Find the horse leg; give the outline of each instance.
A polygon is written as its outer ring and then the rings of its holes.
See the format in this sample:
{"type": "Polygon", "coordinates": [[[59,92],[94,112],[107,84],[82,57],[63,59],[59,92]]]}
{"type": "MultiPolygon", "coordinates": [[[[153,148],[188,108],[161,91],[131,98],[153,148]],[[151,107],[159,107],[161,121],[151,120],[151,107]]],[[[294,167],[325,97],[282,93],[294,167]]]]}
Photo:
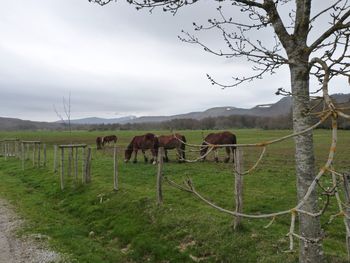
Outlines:
{"type": "Polygon", "coordinates": [[[214,159],[217,164],[219,162],[218,155],[218,151],[216,148],[214,151],[214,159]]]}
{"type": "Polygon", "coordinates": [[[167,150],[165,148],[164,151],[164,155],[163,159],[166,163],[167,162],[169,161],[168,154],[167,150]]]}
{"type": "Polygon", "coordinates": [[[137,157],[138,149],[134,149],[134,158],[133,163],[137,163],[137,157]]]}
{"type": "Polygon", "coordinates": [[[148,158],[147,158],[145,150],[142,150],[142,151],[144,158],[144,162],[147,163],[148,162],[148,158]]]}
{"type": "Polygon", "coordinates": [[[157,162],[157,153],[156,149],[150,149],[152,155],[152,159],[150,161],[154,166],[157,162]]]}
{"type": "Polygon", "coordinates": [[[235,160],[235,152],[237,148],[233,146],[231,146],[232,157],[232,161],[234,164],[235,160]]]}
{"type": "Polygon", "coordinates": [[[230,154],[231,150],[230,147],[225,147],[226,153],[227,155],[224,161],[225,163],[229,162],[230,158],[230,154]]]}
{"type": "Polygon", "coordinates": [[[203,144],[200,150],[200,153],[201,161],[205,161],[206,159],[206,154],[208,150],[208,146],[204,146],[204,144],[203,144]],[[203,156],[205,157],[202,157],[203,156]]]}
{"type": "Polygon", "coordinates": [[[181,148],[176,148],[178,155],[178,162],[180,163],[184,161],[184,159],[181,148]]]}

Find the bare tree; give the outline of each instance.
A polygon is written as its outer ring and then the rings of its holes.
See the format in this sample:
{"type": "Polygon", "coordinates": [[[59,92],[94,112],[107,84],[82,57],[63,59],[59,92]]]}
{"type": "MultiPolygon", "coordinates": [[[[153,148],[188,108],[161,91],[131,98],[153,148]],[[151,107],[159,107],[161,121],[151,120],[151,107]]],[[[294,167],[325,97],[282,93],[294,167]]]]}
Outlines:
{"type": "MultiPolygon", "coordinates": [[[[211,82],[224,88],[236,86],[248,81],[262,78],[266,73],[273,74],[276,70],[285,65],[289,67],[291,90],[286,92],[293,97],[293,128],[295,132],[302,131],[311,125],[310,108],[310,76],[314,76],[322,83],[324,74],[319,66],[311,61],[315,55],[328,65],[330,73],[330,78],[341,76],[349,77],[350,54],[348,48],[350,32],[350,4],[348,0],[316,1],[304,0],[216,0],[220,4],[217,9],[218,17],[209,20],[205,25],[193,23],[195,32],[217,31],[222,35],[223,45],[218,49],[203,42],[192,33],[184,32],[180,39],[185,42],[198,45],[209,53],[226,58],[238,58],[245,57],[252,65],[252,76],[234,76],[231,84],[224,84],[217,82],[212,76],[207,75],[211,82]],[[255,35],[264,30],[272,37],[266,42],[254,38],[255,35]],[[239,21],[234,17],[234,13],[237,9],[247,16],[246,22],[239,21]]],[[[295,137],[295,151],[298,201],[304,196],[315,176],[315,163],[312,131],[295,137]]],[[[300,245],[299,262],[323,262],[323,254],[321,242],[307,242],[311,240],[322,240],[321,226],[319,218],[302,213],[299,217],[300,245]]],[[[146,8],[152,10],[158,7],[175,14],[184,6],[194,4],[200,0],[126,0],[131,4],[135,5],[137,9],[146,8]]],[[[312,213],[316,212],[318,207],[316,191],[314,191],[302,209],[312,213]]],[[[104,6],[113,0],[88,0],[104,6]]]]}
{"type": "Polygon", "coordinates": [[[53,106],[56,114],[60,120],[68,130],[69,132],[70,137],[72,140],[72,136],[71,118],[71,92],[69,92],[68,102],[64,96],[62,100],[63,112],[64,116],[58,111],[55,105],[53,106]]]}

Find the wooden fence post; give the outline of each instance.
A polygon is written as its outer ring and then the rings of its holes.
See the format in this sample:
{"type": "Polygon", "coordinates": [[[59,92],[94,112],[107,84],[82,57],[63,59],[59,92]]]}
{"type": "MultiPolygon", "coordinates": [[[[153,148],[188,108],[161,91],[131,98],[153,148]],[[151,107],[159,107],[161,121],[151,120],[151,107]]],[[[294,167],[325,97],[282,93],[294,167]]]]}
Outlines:
{"type": "Polygon", "coordinates": [[[87,155],[85,165],[86,163],[85,168],[85,183],[89,183],[91,180],[91,150],[90,146],[87,150],[87,155]]]}
{"type": "Polygon", "coordinates": [[[17,158],[21,157],[19,155],[19,141],[16,140],[14,143],[14,154],[16,158],[17,158]]]}
{"type": "Polygon", "coordinates": [[[85,148],[82,148],[82,182],[83,184],[86,183],[86,161],[85,152],[85,148]]]}
{"type": "Polygon", "coordinates": [[[350,216],[350,173],[344,173],[343,176],[344,182],[344,186],[345,204],[346,202],[345,211],[346,217],[344,217],[344,221],[346,229],[346,243],[348,255],[348,263],[350,260],[350,219],[348,219],[350,216]]]}
{"type": "MultiPolygon", "coordinates": [[[[234,194],[235,198],[235,212],[240,213],[242,213],[243,209],[243,178],[242,174],[243,168],[242,169],[243,163],[242,158],[243,154],[241,149],[237,148],[234,152],[234,160],[235,160],[234,164],[235,184],[235,190],[234,194]]],[[[235,215],[234,219],[233,226],[235,230],[238,228],[241,223],[241,217],[235,215]]]]}
{"type": "Polygon", "coordinates": [[[25,155],[26,160],[30,160],[29,159],[30,145],[28,144],[26,144],[26,157],[25,155]]]}
{"type": "MultiPolygon", "coordinates": [[[[37,143],[37,151],[38,149],[37,158],[37,166],[40,167],[41,155],[41,143],[37,143]]],[[[35,143],[34,146],[35,148],[35,143]]]]}
{"type": "Polygon", "coordinates": [[[114,190],[117,191],[119,190],[118,173],[118,164],[117,151],[117,147],[118,146],[114,145],[114,190]]]}
{"type": "Polygon", "coordinates": [[[21,154],[22,166],[22,170],[25,170],[25,149],[23,141],[21,144],[21,154]]]}
{"type": "Polygon", "coordinates": [[[75,170],[75,183],[79,182],[78,181],[78,148],[75,148],[75,168],[74,166],[75,170]]]}
{"type": "Polygon", "coordinates": [[[88,151],[89,158],[88,160],[89,164],[88,175],[88,183],[92,182],[91,181],[91,175],[92,159],[92,150],[89,146],[88,151]]]}
{"type": "Polygon", "coordinates": [[[33,168],[35,165],[35,160],[36,150],[36,146],[34,143],[32,147],[33,153],[32,160],[33,164],[33,168]]]}
{"type": "Polygon", "coordinates": [[[5,144],[5,149],[4,147],[5,151],[5,162],[7,160],[8,150],[7,142],[3,143],[5,144]]]}
{"type": "Polygon", "coordinates": [[[62,146],[61,151],[61,174],[60,178],[61,190],[65,189],[64,188],[64,149],[62,146]]]}
{"type": "Polygon", "coordinates": [[[160,205],[163,203],[162,185],[163,167],[163,161],[164,149],[163,147],[159,147],[158,154],[158,161],[157,178],[157,204],[160,205]]]}
{"type": "Polygon", "coordinates": [[[44,158],[43,162],[43,166],[46,167],[47,155],[46,156],[47,153],[46,148],[46,144],[43,144],[43,153],[44,157],[42,158],[44,158]]]}
{"type": "Polygon", "coordinates": [[[73,152],[73,148],[69,147],[68,150],[68,170],[67,174],[69,178],[71,175],[72,166],[73,152]]]}
{"type": "Polygon", "coordinates": [[[57,171],[57,150],[58,146],[56,145],[54,145],[54,159],[53,161],[54,163],[53,170],[55,174],[57,171]]]}

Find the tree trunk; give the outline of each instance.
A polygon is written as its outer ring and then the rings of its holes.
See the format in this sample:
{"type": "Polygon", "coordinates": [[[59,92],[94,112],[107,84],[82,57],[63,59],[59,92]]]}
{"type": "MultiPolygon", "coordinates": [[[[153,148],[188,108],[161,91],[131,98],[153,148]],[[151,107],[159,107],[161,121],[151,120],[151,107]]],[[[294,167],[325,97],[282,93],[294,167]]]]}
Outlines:
{"type": "MultiPolygon", "coordinates": [[[[293,95],[293,125],[294,133],[306,129],[311,125],[310,118],[307,114],[310,107],[309,90],[309,76],[307,58],[303,57],[303,58],[295,60],[290,65],[292,91],[293,95]]],[[[295,138],[295,143],[296,149],[295,153],[297,184],[297,197],[300,201],[304,196],[315,177],[315,162],[313,144],[313,136],[312,131],[296,137],[295,138]]],[[[308,239],[317,239],[321,237],[321,227],[319,218],[315,218],[304,214],[299,214],[299,227],[300,235],[308,239]]],[[[313,262],[323,262],[323,252],[321,243],[311,243],[300,240],[300,246],[299,263],[313,262]]],[[[315,212],[318,211],[317,196],[317,191],[313,191],[312,193],[301,209],[311,212],[315,212]]]]}

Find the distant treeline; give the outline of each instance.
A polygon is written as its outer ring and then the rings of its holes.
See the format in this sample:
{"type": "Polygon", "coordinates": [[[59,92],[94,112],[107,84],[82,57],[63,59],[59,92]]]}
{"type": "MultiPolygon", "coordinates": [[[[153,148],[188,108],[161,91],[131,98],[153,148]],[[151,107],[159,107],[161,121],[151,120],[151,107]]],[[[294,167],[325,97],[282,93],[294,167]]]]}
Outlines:
{"type": "MultiPolygon", "coordinates": [[[[89,130],[187,130],[207,130],[241,128],[277,129],[292,129],[292,113],[288,115],[273,117],[243,116],[236,116],[238,115],[219,117],[210,117],[199,120],[193,119],[175,119],[168,121],[161,122],[139,123],[113,124],[90,125],[89,130]]],[[[339,129],[350,129],[350,122],[343,119],[338,120],[339,129]]],[[[320,128],[331,128],[330,119],[320,126],[320,128]]],[[[317,122],[319,118],[313,118],[313,123],[317,122]]]]}

